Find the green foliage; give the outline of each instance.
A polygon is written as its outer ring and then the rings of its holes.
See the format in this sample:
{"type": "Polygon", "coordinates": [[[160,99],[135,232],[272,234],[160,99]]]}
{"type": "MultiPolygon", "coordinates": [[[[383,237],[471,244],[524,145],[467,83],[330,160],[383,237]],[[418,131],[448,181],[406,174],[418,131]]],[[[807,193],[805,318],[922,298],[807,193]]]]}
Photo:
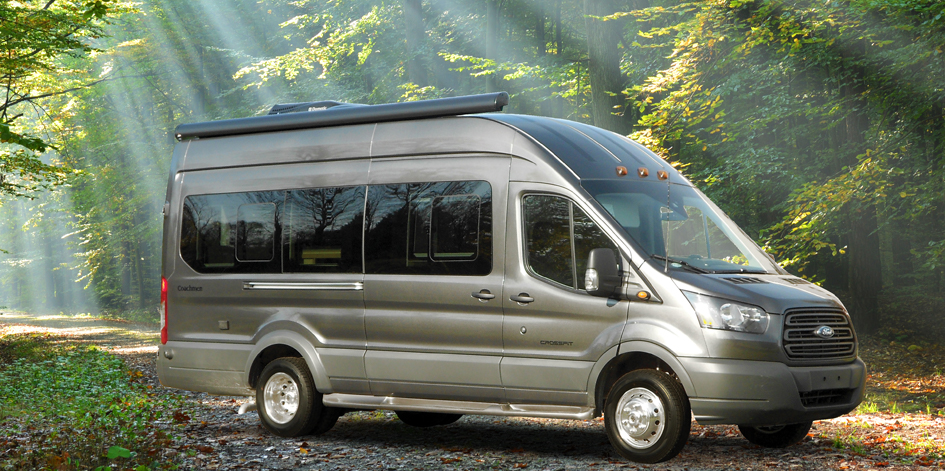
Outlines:
{"type": "Polygon", "coordinates": [[[93,52],[91,41],[101,36],[103,21],[116,7],[112,1],[64,0],[44,2],[16,2],[1,0],[0,6],[0,49],[0,166],[0,195],[25,196],[38,189],[47,189],[64,181],[69,172],[61,166],[42,161],[41,156],[51,147],[46,139],[38,136],[31,123],[21,124],[23,117],[41,117],[43,111],[36,105],[39,100],[86,86],[92,81],[86,77],[75,80],[62,80],[62,74],[70,72],[66,59],[82,57],[93,52]]]}
{"type": "MultiPolygon", "coordinates": [[[[2,260],[0,291],[16,307],[149,312],[157,302],[162,200],[171,149],[170,131],[181,122],[238,117],[261,113],[274,103],[328,99],[364,103],[386,103],[483,92],[494,86],[513,94],[508,111],[591,122],[591,83],[584,2],[523,0],[422,1],[420,14],[423,31],[409,48],[405,3],[358,0],[227,0],[217,3],[145,0],[134,7],[115,2],[68,0],[45,4],[0,1],[4,16],[17,19],[0,25],[4,51],[14,51],[0,61],[0,74],[22,69],[12,95],[31,99],[4,105],[0,130],[4,192],[37,197],[37,201],[0,210],[0,243],[11,253],[2,260]],[[31,190],[66,183],[40,196],[31,190]],[[30,22],[40,29],[32,37],[23,30],[30,22]],[[27,57],[28,43],[42,52],[27,57]]],[[[619,77],[626,85],[612,113],[633,124],[632,136],[678,167],[788,269],[836,291],[853,311],[866,289],[877,294],[881,287],[861,274],[877,271],[892,297],[917,284],[920,293],[938,291],[945,280],[945,165],[945,4],[932,0],[852,0],[833,2],[765,0],[619,2],[628,9],[603,18],[620,26],[619,77]],[[858,262],[881,259],[881,267],[864,271],[858,262]]]]}
{"type": "Polygon", "coordinates": [[[135,380],[140,374],[128,370],[122,361],[96,348],[62,343],[60,339],[47,336],[0,336],[0,357],[7,359],[0,370],[0,439],[7,443],[8,448],[0,462],[0,467],[15,469],[88,469],[121,461],[120,469],[139,465],[151,470],[177,468],[173,463],[164,464],[155,460],[161,449],[171,443],[167,431],[156,425],[160,420],[170,422],[168,412],[179,408],[179,399],[161,399],[135,380]],[[17,440],[28,434],[30,441],[17,440]]]}
{"type": "Polygon", "coordinates": [[[918,279],[937,287],[945,257],[940,245],[943,222],[943,152],[945,148],[945,58],[942,54],[945,36],[941,2],[916,0],[903,2],[873,1],[828,2],[760,0],[695,2],[649,8],[625,14],[653,25],[642,37],[663,42],[650,46],[667,52],[668,62],[630,91],[643,115],[634,136],[679,166],[753,236],[760,239],[785,267],[842,292],[860,280],[860,273],[847,269],[856,254],[886,250],[882,272],[886,286],[904,282],[906,273],[934,275],[918,279]],[[850,246],[856,232],[877,233],[890,245],[850,246]]]}

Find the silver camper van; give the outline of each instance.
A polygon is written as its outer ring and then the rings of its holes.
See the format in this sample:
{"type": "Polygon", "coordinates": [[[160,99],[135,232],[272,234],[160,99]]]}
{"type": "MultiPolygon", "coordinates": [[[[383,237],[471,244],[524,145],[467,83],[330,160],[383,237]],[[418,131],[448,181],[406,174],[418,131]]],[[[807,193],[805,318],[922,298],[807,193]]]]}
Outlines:
{"type": "Polygon", "coordinates": [[[687,442],[692,415],[700,424],[737,424],[748,441],[771,448],[792,445],[806,436],[813,420],[836,417],[854,409],[862,399],[866,374],[848,312],[833,294],[783,270],[689,181],[648,149],[620,135],[568,120],[498,113],[509,102],[506,93],[370,106],[324,102],[278,106],[267,116],[179,125],[164,205],[161,335],[157,366],[163,386],[254,398],[261,423],[274,434],[287,437],[328,432],[341,414],[353,410],[393,410],[404,423],[420,427],[450,424],[466,413],[585,420],[603,415],[608,438],[620,455],[637,462],[659,462],[675,457],[687,442]]]}

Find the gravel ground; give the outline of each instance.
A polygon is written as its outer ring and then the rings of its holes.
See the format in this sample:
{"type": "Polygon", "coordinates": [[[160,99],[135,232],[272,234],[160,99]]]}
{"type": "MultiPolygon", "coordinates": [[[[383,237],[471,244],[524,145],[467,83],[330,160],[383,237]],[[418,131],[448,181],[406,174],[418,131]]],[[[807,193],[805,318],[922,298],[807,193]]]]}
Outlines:
{"type": "Polygon", "coordinates": [[[817,422],[811,434],[802,443],[786,449],[765,449],[749,444],[733,426],[700,426],[693,421],[689,442],[680,455],[667,463],[649,466],[626,462],[611,450],[601,420],[579,421],[478,416],[467,416],[448,426],[419,429],[402,424],[391,411],[346,413],[329,433],[289,440],[269,434],[261,426],[255,411],[237,416],[238,406],[250,398],[217,396],[162,388],[155,375],[156,345],[154,328],[90,320],[46,319],[0,316],[0,323],[18,322],[24,331],[45,330],[99,344],[124,358],[129,367],[141,371],[140,381],[152,386],[155,393],[183,396],[185,406],[168,426],[177,438],[164,455],[183,460],[184,469],[271,470],[283,469],[324,470],[520,469],[539,470],[632,469],[708,470],[721,469],[737,470],[782,468],[796,470],[845,469],[942,469],[943,462],[900,455],[884,455],[873,449],[836,448],[833,444],[845,436],[895,433],[920,437],[940,443],[945,437],[945,419],[926,416],[866,414],[817,422]]]}

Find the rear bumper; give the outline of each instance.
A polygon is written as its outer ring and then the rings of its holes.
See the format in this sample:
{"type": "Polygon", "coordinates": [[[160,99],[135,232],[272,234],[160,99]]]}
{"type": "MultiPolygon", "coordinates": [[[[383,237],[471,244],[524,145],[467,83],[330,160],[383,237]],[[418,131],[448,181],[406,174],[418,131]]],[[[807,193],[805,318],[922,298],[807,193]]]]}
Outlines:
{"type": "Polygon", "coordinates": [[[230,344],[202,342],[176,342],[172,341],[158,347],[157,370],[160,382],[165,387],[204,392],[217,395],[250,396],[255,392],[247,385],[247,375],[244,369],[253,345],[230,344]]]}
{"type": "Polygon", "coordinates": [[[699,424],[733,424],[757,426],[798,423],[836,417],[852,411],[862,400],[865,386],[866,366],[859,358],[847,365],[823,367],[790,367],[781,363],[697,358],[679,358],[692,380],[696,395],[690,398],[691,408],[699,424]]]}

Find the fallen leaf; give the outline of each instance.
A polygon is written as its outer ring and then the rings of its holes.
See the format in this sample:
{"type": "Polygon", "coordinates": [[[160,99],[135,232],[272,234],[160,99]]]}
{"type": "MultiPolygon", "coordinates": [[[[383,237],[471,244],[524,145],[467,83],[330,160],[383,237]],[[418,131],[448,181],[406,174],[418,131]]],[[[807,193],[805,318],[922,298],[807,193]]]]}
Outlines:
{"type": "Polygon", "coordinates": [[[175,411],[173,414],[173,419],[177,422],[181,423],[186,422],[191,420],[191,417],[185,413],[181,411],[175,411]]]}

